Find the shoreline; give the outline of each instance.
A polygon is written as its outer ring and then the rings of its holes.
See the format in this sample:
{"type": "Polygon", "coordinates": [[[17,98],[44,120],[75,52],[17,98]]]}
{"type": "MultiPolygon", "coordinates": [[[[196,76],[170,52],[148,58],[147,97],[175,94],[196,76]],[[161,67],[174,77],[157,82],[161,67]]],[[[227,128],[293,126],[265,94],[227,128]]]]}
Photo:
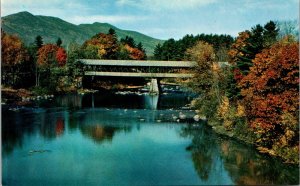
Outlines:
{"type": "Polygon", "coordinates": [[[300,166],[299,162],[294,162],[288,161],[283,157],[277,154],[271,152],[266,148],[255,145],[255,142],[250,140],[246,138],[244,138],[234,133],[236,132],[232,131],[229,131],[225,129],[221,122],[215,120],[211,121],[206,120],[205,124],[209,127],[218,135],[244,144],[248,146],[252,146],[258,153],[266,155],[270,157],[270,158],[274,158],[279,160],[283,162],[285,164],[293,166],[297,166],[300,167],[300,166]]]}

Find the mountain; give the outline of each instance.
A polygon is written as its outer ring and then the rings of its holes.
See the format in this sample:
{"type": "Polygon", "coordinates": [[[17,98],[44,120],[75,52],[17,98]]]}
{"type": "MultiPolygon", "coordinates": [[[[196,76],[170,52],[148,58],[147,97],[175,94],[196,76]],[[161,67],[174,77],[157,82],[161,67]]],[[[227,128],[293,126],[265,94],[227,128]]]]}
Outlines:
{"type": "Polygon", "coordinates": [[[153,55],[153,52],[156,45],[163,42],[163,40],[156,39],[140,33],[135,31],[123,30],[116,27],[107,23],[100,23],[96,22],[92,24],[84,24],[76,25],[65,21],[59,18],[55,17],[35,15],[25,11],[14,14],[9,15],[1,18],[2,22],[2,28],[6,33],[18,35],[23,41],[27,45],[33,43],[35,39],[38,35],[42,36],[44,43],[55,43],[59,36],[62,39],[63,43],[62,45],[66,47],[69,43],[74,42],[81,44],[86,40],[90,38],[96,34],[100,32],[107,33],[110,28],[113,28],[118,36],[119,39],[128,36],[132,37],[137,43],[141,42],[146,50],[148,56],[153,55]]]}

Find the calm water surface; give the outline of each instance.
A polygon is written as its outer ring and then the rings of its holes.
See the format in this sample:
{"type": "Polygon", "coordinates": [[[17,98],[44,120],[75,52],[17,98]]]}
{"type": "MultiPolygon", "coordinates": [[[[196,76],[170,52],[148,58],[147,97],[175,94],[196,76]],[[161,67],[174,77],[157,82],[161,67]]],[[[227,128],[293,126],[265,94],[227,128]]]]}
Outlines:
{"type": "Polygon", "coordinates": [[[193,115],[192,111],[182,110],[191,98],[185,94],[175,94],[163,95],[159,98],[146,95],[122,95],[107,93],[99,93],[86,95],[71,95],[58,97],[50,101],[44,101],[32,106],[13,111],[3,108],[2,113],[2,185],[204,185],[211,184],[215,185],[234,184],[299,184],[299,168],[283,164],[277,160],[257,153],[254,148],[218,136],[202,123],[182,122],[178,123],[176,118],[181,112],[187,115],[193,115]]]}

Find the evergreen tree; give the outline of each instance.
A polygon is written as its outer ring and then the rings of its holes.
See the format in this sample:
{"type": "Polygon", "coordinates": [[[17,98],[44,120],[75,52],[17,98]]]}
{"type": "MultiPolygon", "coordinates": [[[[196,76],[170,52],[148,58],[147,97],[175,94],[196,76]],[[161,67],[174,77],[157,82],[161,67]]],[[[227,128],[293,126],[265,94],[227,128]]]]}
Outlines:
{"type": "Polygon", "coordinates": [[[137,50],[138,49],[144,53],[144,57],[143,60],[146,60],[147,58],[146,52],[141,42],[139,42],[137,46],[137,50]]]}
{"type": "Polygon", "coordinates": [[[125,45],[126,44],[133,48],[136,48],[136,46],[135,42],[133,38],[129,36],[126,36],[125,39],[123,38],[119,41],[125,45]]]}
{"type": "Polygon", "coordinates": [[[62,41],[60,37],[59,37],[56,42],[56,45],[60,47],[62,43],[62,41]]]}
{"type": "Polygon", "coordinates": [[[165,42],[164,43],[162,47],[162,60],[167,60],[167,61],[171,60],[175,60],[176,58],[177,50],[176,46],[176,42],[173,38],[171,39],[170,39],[165,42]]]}
{"type": "Polygon", "coordinates": [[[37,48],[38,49],[42,47],[43,43],[43,38],[39,35],[38,35],[35,40],[35,45],[37,48]]]}
{"type": "Polygon", "coordinates": [[[159,43],[158,43],[155,48],[154,51],[154,59],[157,60],[162,60],[162,45],[159,43]]]}
{"type": "Polygon", "coordinates": [[[114,29],[110,28],[108,32],[108,34],[112,35],[116,35],[116,31],[114,29]]]}
{"type": "Polygon", "coordinates": [[[276,42],[278,34],[279,34],[279,30],[276,25],[273,21],[271,21],[266,24],[265,24],[263,33],[264,39],[264,45],[265,47],[269,47],[276,42]]]}

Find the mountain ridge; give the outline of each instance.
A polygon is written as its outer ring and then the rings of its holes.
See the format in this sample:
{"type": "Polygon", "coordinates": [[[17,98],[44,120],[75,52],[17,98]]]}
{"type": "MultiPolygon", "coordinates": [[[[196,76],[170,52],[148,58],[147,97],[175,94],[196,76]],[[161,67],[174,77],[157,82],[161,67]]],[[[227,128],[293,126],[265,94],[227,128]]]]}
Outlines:
{"type": "Polygon", "coordinates": [[[148,56],[153,55],[154,48],[158,43],[162,43],[163,41],[132,30],[124,30],[117,27],[108,23],[93,22],[92,24],[84,23],[77,25],[68,22],[60,18],[51,16],[38,15],[34,15],[27,11],[17,13],[8,15],[1,18],[2,22],[2,30],[10,34],[15,34],[19,36],[26,45],[28,45],[34,42],[36,36],[38,35],[42,36],[44,43],[55,43],[59,37],[62,39],[63,43],[62,45],[66,47],[72,42],[77,42],[75,43],[81,44],[88,39],[100,32],[107,33],[110,28],[113,28],[118,36],[118,39],[123,38],[127,36],[133,37],[137,45],[137,43],[141,42],[146,50],[148,56]]]}

